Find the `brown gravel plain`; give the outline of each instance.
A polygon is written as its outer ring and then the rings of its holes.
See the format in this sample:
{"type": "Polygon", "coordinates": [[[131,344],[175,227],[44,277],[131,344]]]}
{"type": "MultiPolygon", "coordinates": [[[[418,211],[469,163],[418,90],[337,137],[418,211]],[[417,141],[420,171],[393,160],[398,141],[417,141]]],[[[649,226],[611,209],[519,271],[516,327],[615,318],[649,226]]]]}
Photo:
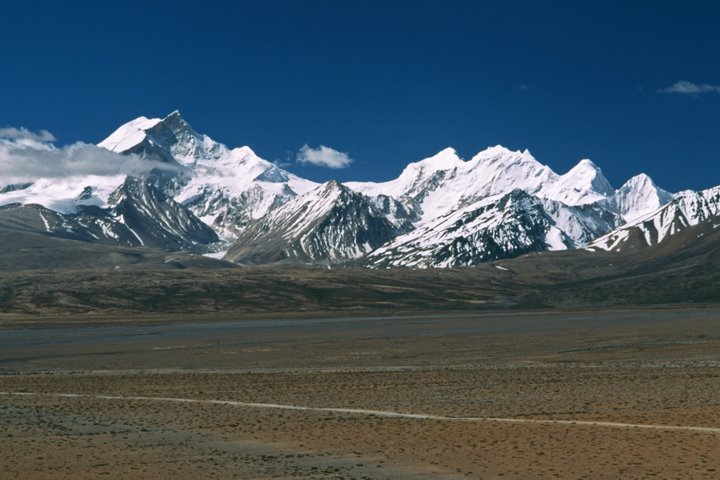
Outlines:
{"type": "Polygon", "coordinates": [[[17,319],[0,329],[0,478],[42,479],[149,478],[180,480],[202,478],[276,479],[496,479],[575,478],[600,479],[637,478],[720,478],[720,309],[716,307],[658,308],[629,310],[494,312],[422,316],[292,320],[163,319],[139,322],[127,317],[113,324],[59,324],[51,318],[17,319]],[[354,411],[325,410],[321,408],[350,409],[433,415],[443,418],[394,417],[354,411]],[[215,400],[263,404],[254,406],[220,403],[215,400]],[[313,407],[317,410],[292,410],[281,406],[313,407]]]}

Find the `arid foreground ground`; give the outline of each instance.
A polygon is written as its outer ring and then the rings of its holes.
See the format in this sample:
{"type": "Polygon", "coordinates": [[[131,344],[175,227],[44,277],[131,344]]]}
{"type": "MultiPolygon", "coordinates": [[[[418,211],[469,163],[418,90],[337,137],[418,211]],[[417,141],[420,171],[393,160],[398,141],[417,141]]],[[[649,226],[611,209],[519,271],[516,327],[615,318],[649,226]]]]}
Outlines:
{"type": "Polygon", "coordinates": [[[181,479],[214,478],[411,479],[496,478],[720,478],[720,308],[655,308],[645,310],[513,312],[349,319],[287,320],[168,319],[145,322],[117,318],[112,324],[84,324],[39,317],[0,319],[0,477],[30,479],[136,478],[181,479]]]}

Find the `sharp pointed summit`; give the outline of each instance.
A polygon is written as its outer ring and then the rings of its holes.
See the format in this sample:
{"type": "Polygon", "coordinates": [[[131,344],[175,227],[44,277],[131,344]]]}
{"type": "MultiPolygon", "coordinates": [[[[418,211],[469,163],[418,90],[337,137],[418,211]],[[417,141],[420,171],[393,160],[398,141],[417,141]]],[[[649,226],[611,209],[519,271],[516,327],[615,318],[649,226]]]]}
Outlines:
{"type": "Polygon", "coordinates": [[[447,147],[431,157],[425,159],[412,165],[416,165],[435,170],[446,170],[454,168],[462,164],[463,160],[459,156],[454,148],[450,147],[447,147]]]}
{"type": "Polygon", "coordinates": [[[672,194],[658,187],[648,175],[644,174],[638,174],[630,179],[610,197],[605,201],[605,205],[620,214],[626,222],[630,222],[651,212],[672,201],[674,197],[672,194]]]}
{"type": "Polygon", "coordinates": [[[614,189],[609,182],[604,176],[601,169],[588,159],[583,159],[576,165],[566,173],[558,178],[556,183],[546,189],[546,196],[563,202],[569,205],[578,205],[589,204],[603,199],[614,193],[614,189]]]}

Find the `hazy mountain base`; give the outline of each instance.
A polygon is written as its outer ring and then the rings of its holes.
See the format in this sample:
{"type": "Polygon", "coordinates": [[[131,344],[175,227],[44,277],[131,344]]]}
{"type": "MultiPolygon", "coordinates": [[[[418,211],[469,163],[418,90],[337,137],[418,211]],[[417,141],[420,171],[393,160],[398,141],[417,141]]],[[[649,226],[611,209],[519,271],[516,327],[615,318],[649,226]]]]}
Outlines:
{"type": "Polygon", "coordinates": [[[720,232],[708,224],[689,229],[657,247],[621,253],[575,251],[535,254],[469,268],[416,270],[400,268],[382,270],[283,266],[245,268],[199,256],[148,249],[123,249],[30,235],[12,243],[15,248],[5,247],[0,254],[0,313],[88,314],[167,313],[177,314],[199,312],[228,314],[238,316],[337,315],[391,314],[408,312],[453,311],[520,307],[524,308],[641,305],[681,303],[706,303],[720,301],[720,232]]]}

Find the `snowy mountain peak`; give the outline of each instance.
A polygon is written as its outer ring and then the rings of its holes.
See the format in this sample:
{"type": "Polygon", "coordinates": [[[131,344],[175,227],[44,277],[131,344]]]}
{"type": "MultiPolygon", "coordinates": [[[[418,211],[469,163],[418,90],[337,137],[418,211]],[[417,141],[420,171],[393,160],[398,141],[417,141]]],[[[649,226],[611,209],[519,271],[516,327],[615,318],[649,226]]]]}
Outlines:
{"type": "Polygon", "coordinates": [[[500,145],[485,149],[478,153],[468,162],[464,172],[471,180],[471,185],[484,185],[482,195],[485,196],[508,192],[515,188],[521,188],[530,193],[537,193],[543,186],[554,182],[558,176],[548,167],[539,163],[527,149],[523,151],[514,151],[500,145]]]}
{"type": "Polygon", "coordinates": [[[463,160],[459,157],[454,149],[448,147],[434,155],[417,162],[411,163],[402,172],[401,177],[417,177],[418,175],[429,174],[439,171],[446,170],[450,170],[463,164],[463,160]]]}
{"type": "Polygon", "coordinates": [[[446,147],[435,155],[435,156],[444,155],[454,156],[459,158],[459,155],[458,155],[456,150],[452,147],[446,147]]]}
{"type": "Polygon", "coordinates": [[[598,170],[599,168],[592,160],[588,159],[581,159],[578,163],[574,168],[584,168],[589,169],[598,170]]]}
{"type": "Polygon", "coordinates": [[[327,181],[321,186],[325,189],[329,190],[334,189],[338,189],[343,188],[342,184],[336,180],[332,179],[327,181]]]}
{"type": "Polygon", "coordinates": [[[603,174],[601,169],[589,159],[582,160],[565,174],[560,176],[556,184],[546,188],[545,197],[561,201],[569,205],[580,205],[592,203],[602,200],[613,194],[615,191],[603,174]]]}
{"type": "Polygon", "coordinates": [[[137,153],[147,156],[152,156],[171,163],[179,163],[186,166],[194,165],[199,159],[214,158],[219,158],[227,151],[227,147],[214,141],[207,136],[198,134],[184,119],[177,109],[162,119],[140,117],[123,125],[107,138],[97,145],[119,153],[137,153]]]}
{"type": "Polygon", "coordinates": [[[621,215],[626,222],[630,222],[651,212],[672,201],[674,197],[672,194],[656,186],[655,182],[647,175],[642,173],[631,178],[609,198],[602,203],[606,206],[621,215]]]}
{"type": "Polygon", "coordinates": [[[470,161],[475,163],[488,162],[497,162],[505,164],[512,163],[538,163],[529,150],[525,149],[524,151],[513,151],[501,145],[488,147],[475,155],[470,161]]]}
{"type": "Polygon", "coordinates": [[[298,200],[305,201],[311,200],[327,200],[334,201],[343,195],[353,194],[357,195],[357,193],[353,192],[345,186],[335,180],[330,180],[322,184],[321,184],[311,191],[308,194],[298,198],[298,200]]]}
{"type": "Polygon", "coordinates": [[[161,120],[162,125],[163,124],[171,130],[177,135],[187,135],[199,136],[189,124],[182,116],[179,110],[175,110],[161,120]]]}
{"type": "Polygon", "coordinates": [[[182,116],[180,111],[177,109],[175,110],[166,116],[164,120],[167,120],[172,118],[184,120],[182,116]]]}
{"type": "Polygon", "coordinates": [[[109,136],[97,145],[108,150],[120,153],[128,150],[142,142],[146,136],[145,132],[163,120],[156,118],[149,119],[143,116],[141,116],[123,125],[116,130],[109,136]]]}
{"type": "Polygon", "coordinates": [[[254,178],[255,181],[259,181],[271,183],[281,183],[288,182],[290,178],[288,172],[279,168],[277,165],[271,164],[268,168],[254,178]]]}
{"type": "Polygon", "coordinates": [[[588,159],[583,159],[575,166],[564,175],[562,177],[575,182],[584,186],[589,186],[596,192],[607,195],[611,194],[614,190],[607,179],[603,175],[601,170],[595,163],[588,159]]]}
{"type": "Polygon", "coordinates": [[[179,112],[175,111],[166,117],[148,132],[154,141],[162,148],[169,149],[174,159],[181,164],[188,166],[196,165],[199,161],[222,158],[227,156],[228,148],[205,135],[198,134],[184,119],[179,112]]]}
{"type": "Polygon", "coordinates": [[[655,184],[651,177],[650,177],[644,173],[639,174],[634,176],[627,180],[619,190],[628,189],[637,189],[656,188],[655,184]]]}
{"type": "Polygon", "coordinates": [[[342,204],[356,201],[358,197],[363,197],[364,201],[370,201],[361,194],[349,188],[345,185],[335,180],[329,180],[303,195],[293,199],[299,202],[312,203],[316,206],[312,208],[320,210],[332,204],[342,204]]]}
{"type": "Polygon", "coordinates": [[[510,155],[515,154],[520,152],[513,151],[499,144],[494,146],[490,146],[478,153],[478,155],[485,155],[489,156],[502,155],[510,155]]]}
{"type": "Polygon", "coordinates": [[[444,169],[457,167],[456,166],[463,161],[462,160],[455,149],[451,147],[447,147],[428,159],[425,159],[425,162],[429,164],[435,164],[444,169]]]}

